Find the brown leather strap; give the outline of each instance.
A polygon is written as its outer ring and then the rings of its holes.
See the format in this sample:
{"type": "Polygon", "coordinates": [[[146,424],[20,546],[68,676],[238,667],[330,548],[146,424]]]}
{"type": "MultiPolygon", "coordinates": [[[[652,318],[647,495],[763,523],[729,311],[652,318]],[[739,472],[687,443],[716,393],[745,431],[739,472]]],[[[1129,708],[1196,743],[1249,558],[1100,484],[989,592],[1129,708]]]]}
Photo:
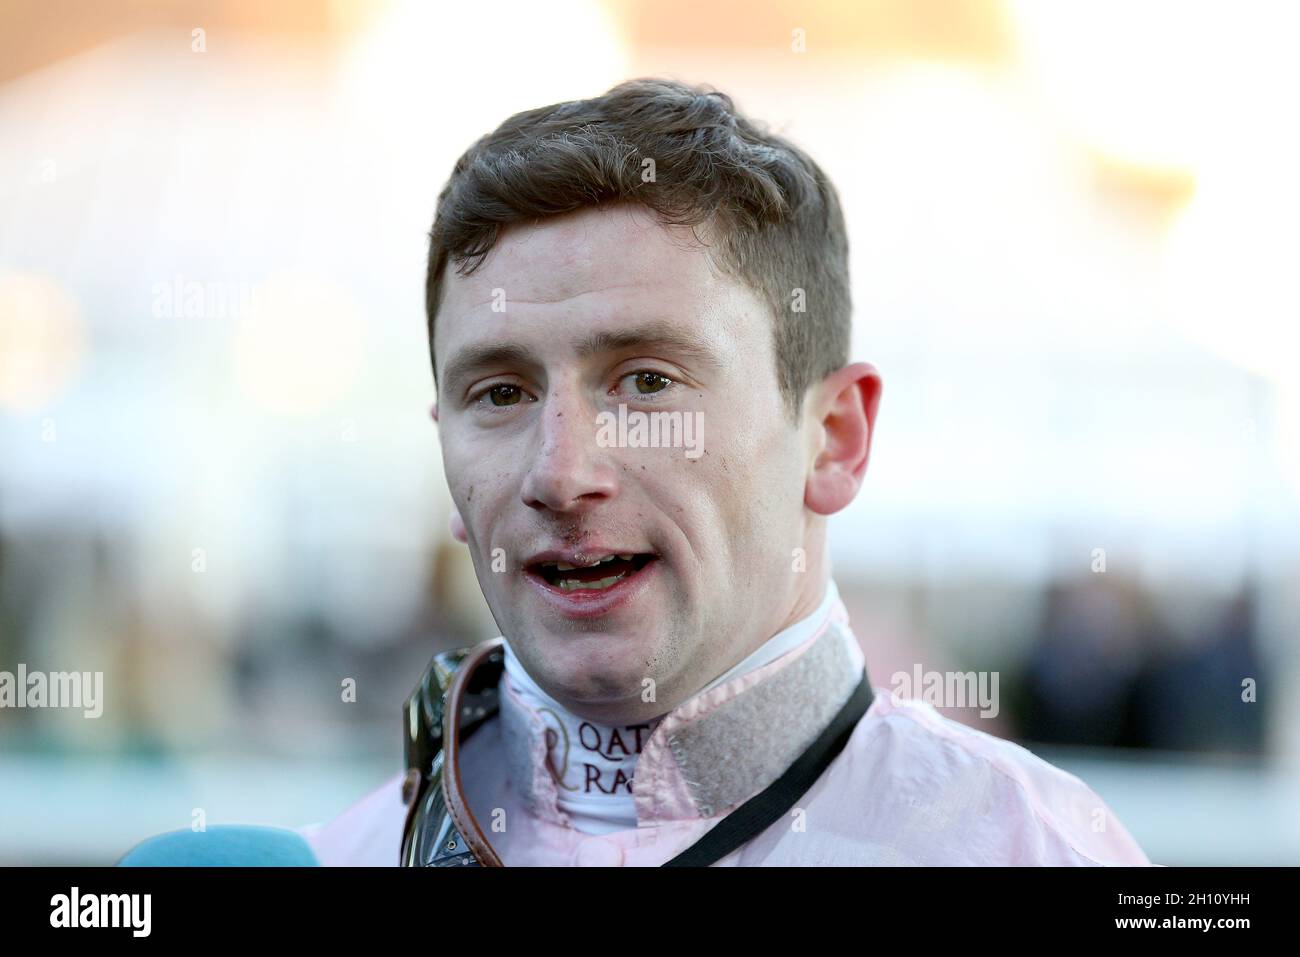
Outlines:
{"type": "Polygon", "coordinates": [[[504,645],[504,639],[498,638],[478,645],[456,670],[444,712],[444,726],[443,739],[444,755],[443,790],[447,808],[461,836],[479,864],[486,867],[505,866],[486,838],[463,795],[459,763],[459,751],[463,704],[468,686],[475,670],[487,657],[504,645]]]}

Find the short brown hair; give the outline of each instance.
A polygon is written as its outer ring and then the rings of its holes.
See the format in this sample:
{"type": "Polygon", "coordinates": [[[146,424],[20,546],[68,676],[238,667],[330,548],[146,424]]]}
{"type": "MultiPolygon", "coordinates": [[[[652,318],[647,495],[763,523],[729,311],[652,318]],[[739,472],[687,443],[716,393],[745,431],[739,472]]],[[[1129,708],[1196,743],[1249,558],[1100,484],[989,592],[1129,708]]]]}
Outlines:
{"type": "Polygon", "coordinates": [[[506,227],[601,204],[634,201],[652,209],[665,224],[716,227],[716,263],[728,274],[756,290],[771,309],[778,382],[789,411],[797,417],[806,388],[848,362],[851,316],[846,227],[836,191],[821,169],[802,150],[737,112],[727,94],[660,79],[640,79],[622,83],[599,97],[556,104],[518,113],[478,140],[460,158],[439,197],[430,239],[426,292],[430,354],[434,364],[434,319],[442,298],[444,269],[450,260],[462,276],[476,270],[506,227]],[[803,290],[804,311],[795,311],[796,290],[803,290]]]}

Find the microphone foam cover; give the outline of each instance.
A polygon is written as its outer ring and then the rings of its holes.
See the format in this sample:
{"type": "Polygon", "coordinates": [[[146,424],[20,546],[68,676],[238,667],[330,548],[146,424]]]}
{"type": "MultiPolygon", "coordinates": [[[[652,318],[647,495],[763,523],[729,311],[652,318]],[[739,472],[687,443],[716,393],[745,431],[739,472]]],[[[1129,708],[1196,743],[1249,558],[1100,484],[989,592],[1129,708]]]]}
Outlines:
{"type": "Polygon", "coordinates": [[[295,831],[273,827],[236,825],[219,825],[197,832],[188,829],[168,832],[146,839],[129,850],[118,862],[118,866],[212,867],[231,866],[269,867],[286,866],[320,866],[314,853],[302,836],[295,831]]]}

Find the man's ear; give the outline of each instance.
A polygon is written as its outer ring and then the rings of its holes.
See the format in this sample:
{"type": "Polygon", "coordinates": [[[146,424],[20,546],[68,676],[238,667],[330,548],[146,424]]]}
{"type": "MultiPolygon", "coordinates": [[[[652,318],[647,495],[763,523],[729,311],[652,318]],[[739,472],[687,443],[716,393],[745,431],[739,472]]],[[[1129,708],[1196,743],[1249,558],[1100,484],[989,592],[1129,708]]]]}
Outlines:
{"type": "Polygon", "coordinates": [[[457,509],[453,507],[451,512],[449,525],[451,534],[454,539],[464,544],[467,544],[467,532],[462,517],[457,509]]]}
{"type": "Polygon", "coordinates": [[[436,400],[432,404],[430,410],[430,415],[435,424],[438,420],[438,404],[436,400]]]}
{"type": "Polygon", "coordinates": [[[857,494],[866,471],[882,388],[882,380],[876,369],[868,363],[854,363],[835,372],[820,383],[809,397],[808,414],[815,418],[811,425],[820,432],[820,440],[805,488],[805,505],[817,514],[830,515],[846,507],[857,494]]]}

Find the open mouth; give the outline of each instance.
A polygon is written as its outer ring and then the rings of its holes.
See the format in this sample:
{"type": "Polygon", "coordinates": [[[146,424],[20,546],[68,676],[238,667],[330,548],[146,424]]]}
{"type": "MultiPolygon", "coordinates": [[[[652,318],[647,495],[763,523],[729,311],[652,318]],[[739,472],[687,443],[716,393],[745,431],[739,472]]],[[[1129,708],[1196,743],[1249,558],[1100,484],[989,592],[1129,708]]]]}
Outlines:
{"type": "Polygon", "coordinates": [[[599,591],[611,588],[640,571],[658,557],[651,553],[631,553],[633,554],[610,555],[585,566],[577,566],[563,561],[543,561],[528,565],[526,570],[552,587],[564,592],[583,591],[599,591]]]}

